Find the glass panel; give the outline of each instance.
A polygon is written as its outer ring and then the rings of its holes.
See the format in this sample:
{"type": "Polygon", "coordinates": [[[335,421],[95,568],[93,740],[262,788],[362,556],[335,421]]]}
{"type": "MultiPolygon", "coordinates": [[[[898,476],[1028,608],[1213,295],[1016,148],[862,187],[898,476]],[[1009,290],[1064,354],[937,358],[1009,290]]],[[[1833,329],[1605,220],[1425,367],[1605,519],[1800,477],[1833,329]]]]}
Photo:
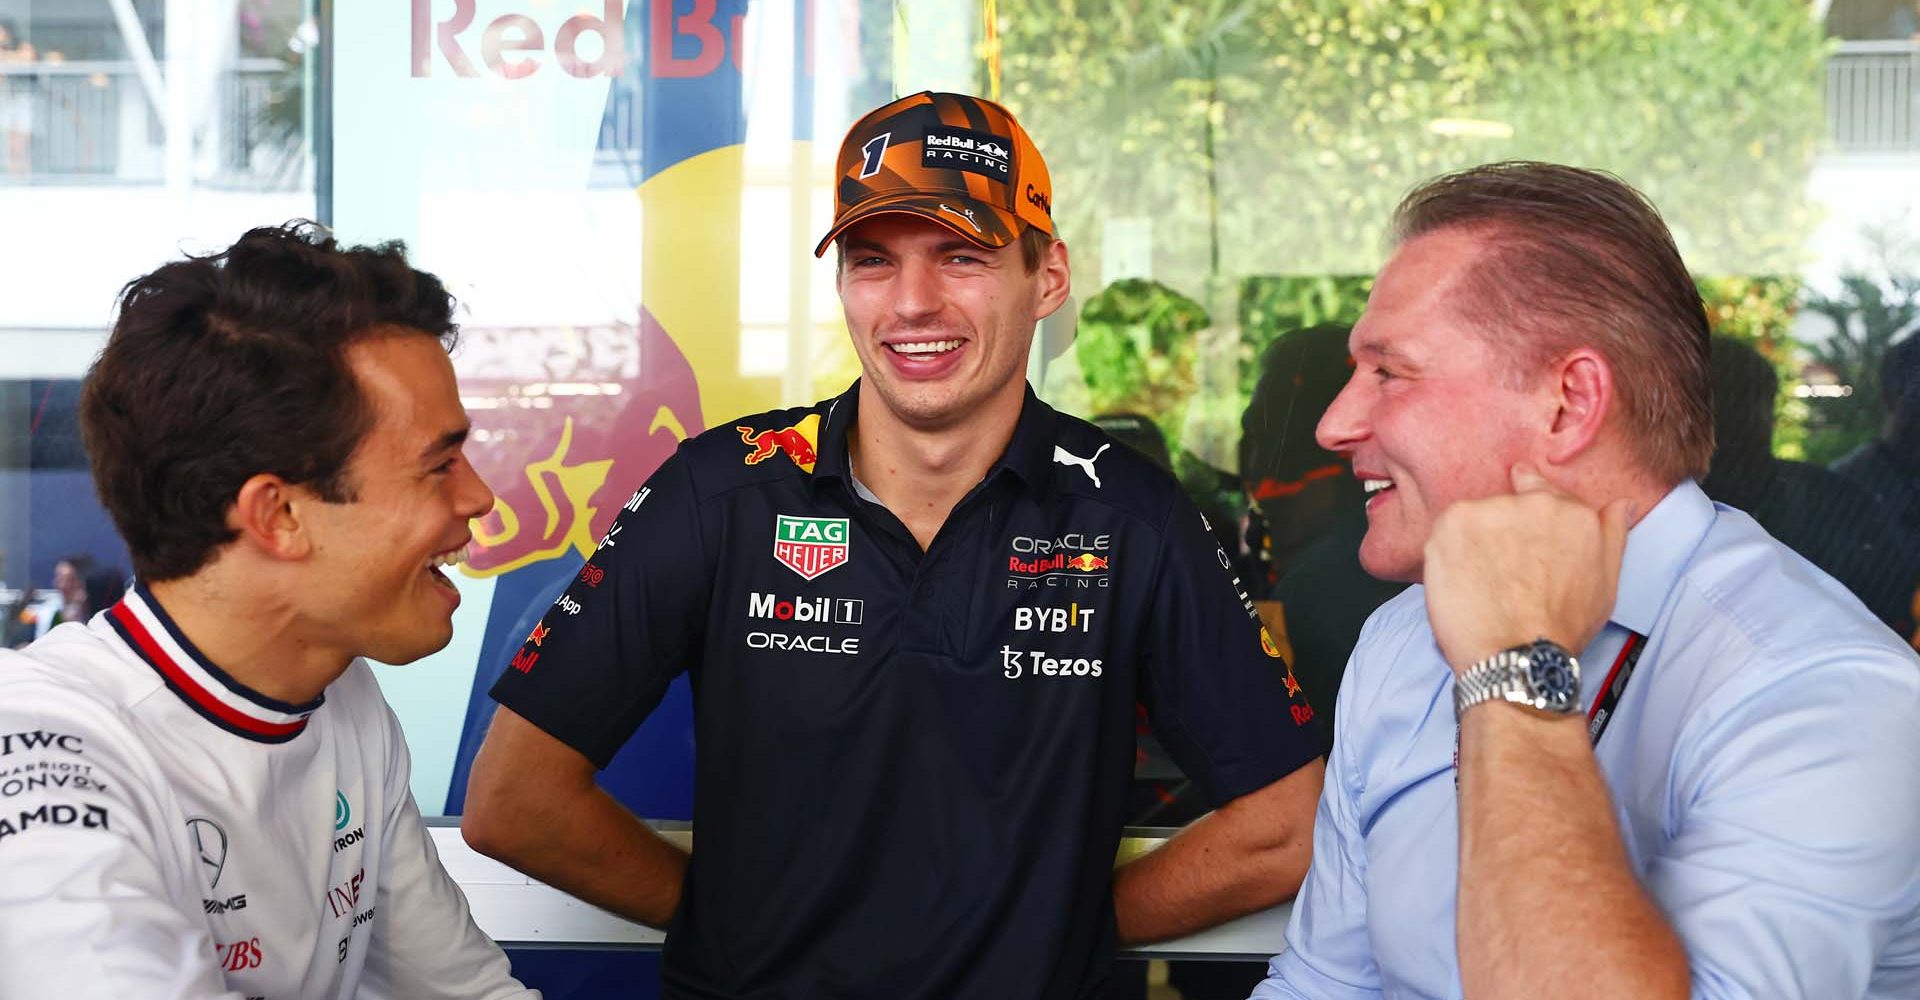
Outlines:
{"type": "Polygon", "coordinates": [[[126,550],[94,495],[75,417],[80,378],[104,338],[121,285],[182,252],[223,248],[249,226],[316,214],[313,93],[320,32],[310,4],[301,0],[232,0],[214,4],[135,0],[0,0],[0,428],[0,638],[14,646],[42,633],[54,622],[96,611],[124,585],[130,566],[126,550]]]}

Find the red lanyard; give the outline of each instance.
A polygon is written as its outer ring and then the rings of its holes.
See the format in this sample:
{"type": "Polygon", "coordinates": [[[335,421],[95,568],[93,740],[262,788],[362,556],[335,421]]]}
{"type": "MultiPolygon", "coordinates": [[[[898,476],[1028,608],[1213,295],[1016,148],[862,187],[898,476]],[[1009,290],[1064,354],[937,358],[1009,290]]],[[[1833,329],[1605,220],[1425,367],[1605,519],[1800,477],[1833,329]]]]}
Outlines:
{"type": "Polygon", "coordinates": [[[1592,744],[1596,746],[1611,720],[1645,647],[1646,636],[1637,632],[1629,632],[1628,638],[1609,671],[1601,690],[1588,714],[1589,733],[1592,744]]]}

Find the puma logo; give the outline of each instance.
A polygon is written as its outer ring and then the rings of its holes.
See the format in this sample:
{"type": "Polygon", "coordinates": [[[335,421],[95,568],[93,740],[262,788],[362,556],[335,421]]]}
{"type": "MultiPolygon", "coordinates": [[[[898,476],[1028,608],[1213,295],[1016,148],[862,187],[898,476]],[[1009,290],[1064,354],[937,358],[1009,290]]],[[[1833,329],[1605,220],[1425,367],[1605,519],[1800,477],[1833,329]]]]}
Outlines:
{"type": "Polygon", "coordinates": [[[956,209],[943,202],[938,205],[939,210],[960,216],[965,219],[976,232],[984,232],[977,222],[971,208],[956,209]]]}
{"type": "Polygon", "coordinates": [[[1088,476],[1096,488],[1101,488],[1102,484],[1095,470],[1095,463],[1101,454],[1112,445],[1108,443],[1100,446],[1091,456],[1083,458],[1070,453],[1060,446],[1056,446],[1052,460],[1059,464],[1080,467],[1088,476]]]}

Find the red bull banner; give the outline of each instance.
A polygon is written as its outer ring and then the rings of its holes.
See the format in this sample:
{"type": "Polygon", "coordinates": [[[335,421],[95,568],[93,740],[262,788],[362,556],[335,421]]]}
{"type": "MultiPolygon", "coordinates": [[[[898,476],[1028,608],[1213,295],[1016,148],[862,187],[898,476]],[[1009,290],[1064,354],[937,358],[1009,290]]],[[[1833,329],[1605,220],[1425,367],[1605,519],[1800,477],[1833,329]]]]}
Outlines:
{"type": "MultiPolygon", "coordinates": [[[[438,655],[380,676],[415,751],[415,792],[427,814],[461,811],[470,761],[493,707],[485,692],[503,670],[544,670],[535,649],[512,661],[537,619],[582,568],[624,504],[679,443],[717,420],[813,400],[846,385],[822,383],[816,344],[840,340],[837,302],[808,250],[830,215],[834,145],[855,113],[892,98],[891,59],[872,66],[863,53],[891,53],[892,11],[850,0],[410,0],[394,4],[336,4],[334,16],[334,149],[329,223],[350,242],[404,239],[416,264],[441,276],[461,303],[462,341],[452,356],[473,426],[467,454],[499,500],[474,526],[452,646],[438,655]]],[[[692,713],[684,681],[679,683],[602,777],[605,786],[642,816],[686,819],[691,809],[692,713]]],[[[816,459],[817,419],[788,427],[739,429],[745,463],[787,462],[810,471],[816,459]]],[[[782,560],[809,580],[853,557],[828,525],[800,528],[782,560]]]]}

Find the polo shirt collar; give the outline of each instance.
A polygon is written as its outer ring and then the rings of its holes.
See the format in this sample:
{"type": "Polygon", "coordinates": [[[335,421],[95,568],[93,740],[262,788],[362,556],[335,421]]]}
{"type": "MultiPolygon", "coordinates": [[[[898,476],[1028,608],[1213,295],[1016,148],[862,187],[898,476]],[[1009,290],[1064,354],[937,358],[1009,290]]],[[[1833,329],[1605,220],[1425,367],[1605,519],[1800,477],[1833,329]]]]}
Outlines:
{"type": "MultiPolygon", "coordinates": [[[[1029,383],[1024,390],[1022,409],[1007,448],[986,475],[989,482],[1004,469],[1018,477],[1030,489],[1042,489],[1049,483],[1058,414],[1052,407],[1040,400],[1029,383]]],[[[815,484],[827,479],[845,480],[850,487],[852,481],[848,448],[849,435],[856,424],[860,381],[856,380],[845,392],[826,403],[817,451],[819,456],[812,479],[815,484]]]]}
{"type": "Polygon", "coordinates": [[[1716,516],[1715,506],[1694,480],[1688,479],[1673,488],[1629,533],[1619,577],[1616,601],[1610,621],[1645,636],[1649,634],[1667,598],[1716,516]]]}

